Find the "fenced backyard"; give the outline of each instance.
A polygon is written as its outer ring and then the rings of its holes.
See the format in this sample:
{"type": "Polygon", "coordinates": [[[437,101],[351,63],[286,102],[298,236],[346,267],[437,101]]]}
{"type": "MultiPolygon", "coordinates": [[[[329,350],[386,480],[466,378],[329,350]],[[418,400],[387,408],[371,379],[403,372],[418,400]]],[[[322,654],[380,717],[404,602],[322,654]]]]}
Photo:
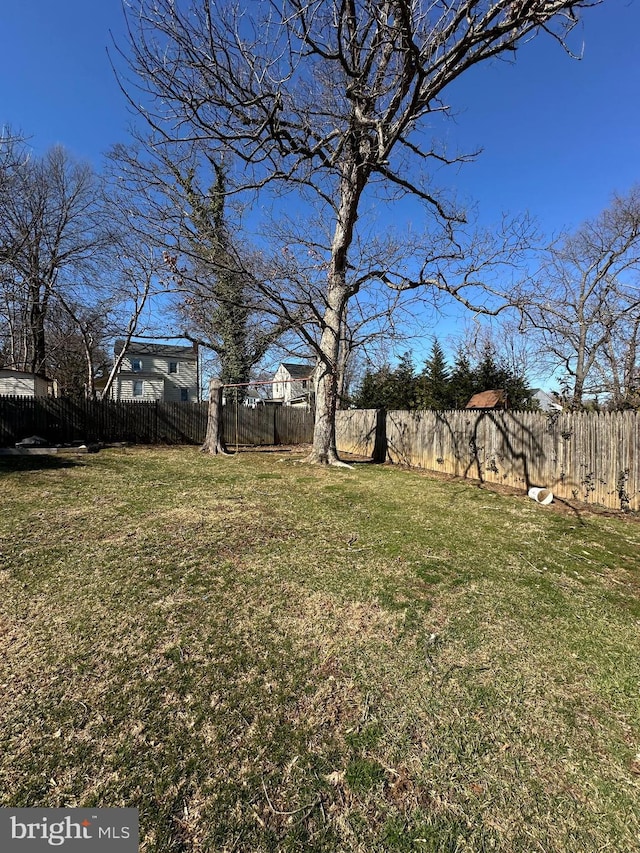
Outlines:
{"type": "MultiPolygon", "coordinates": [[[[536,412],[420,411],[345,410],[337,412],[337,445],[341,452],[527,490],[532,486],[548,487],[560,498],[583,501],[613,509],[640,511],[640,416],[638,412],[545,414],[536,412]]],[[[0,397],[0,446],[7,447],[28,436],[36,434],[56,444],[81,441],[126,442],[141,444],[202,444],[206,433],[207,403],[124,402],[16,397],[0,397]]],[[[231,404],[223,407],[223,434],[228,446],[295,445],[311,442],[313,433],[313,414],[303,409],[284,406],[264,406],[253,409],[231,404]]]]}
{"type": "Polygon", "coordinates": [[[302,453],[241,453],[225,458],[200,454],[197,447],[114,446],[88,456],[0,456],[2,511],[0,515],[0,672],[4,689],[0,712],[0,807],[134,807],[140,811],[140,853],[601,853],[632,853],[640,837],[640,574],[640,527],[633,515],[555,511],[523,498],[424,475],[412,468],[355,463],[351,469],[300,465],[302,453]]]}

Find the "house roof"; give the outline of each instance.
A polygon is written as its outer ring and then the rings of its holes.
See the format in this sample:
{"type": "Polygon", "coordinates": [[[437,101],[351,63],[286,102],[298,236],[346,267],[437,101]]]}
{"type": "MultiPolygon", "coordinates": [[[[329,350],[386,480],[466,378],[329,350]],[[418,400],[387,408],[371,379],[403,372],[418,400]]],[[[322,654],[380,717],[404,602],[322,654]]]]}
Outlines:
{"type": "Polygon", "coordinates": [[[308,379],[314,371],[314,365],[310,364],[281,363],[281,367],[286,369],[293,379],[308,379]]]}
{"type": "Polygon", "coordinates": [[[490,409],[507,407],[507,396],[504,390],[499,389],[497,390],[489,390],[476,394],[470,399],[465,408],[468,409],[490,409]]]}
{"type": "Polygon", "coordinates": [[[563,407],[557,398],[542,389],[534,389],[532,392],[533,399],[536,400],[541,410],[546,412],[555,411],[562,411],[563,407]]]}
{"type": "Polygon", "coordinates": [[[27,371],[12,367],[2,367],[0,370],[0,376],[7,378],[10,378],[15,376],[24,377],[34,377],[39,378],[48,382],[52,382],[52,380],[44,374],[40,373],[35,373],[31,371],[27,371]]]}
{"type": "MultiPolygon", "coordinates": [[[[145,342],[131,341],[126,348],[128,355],[160,355],[166,357],[175,357],[185,359],[197,359],[197,345],[189,346],[182,346],[162,344],[150,342],[145,342]]],[[[116,356],[120,353],[125,346],[125,341],[120,339],[115,341],[114,351],[116,356]]]]}

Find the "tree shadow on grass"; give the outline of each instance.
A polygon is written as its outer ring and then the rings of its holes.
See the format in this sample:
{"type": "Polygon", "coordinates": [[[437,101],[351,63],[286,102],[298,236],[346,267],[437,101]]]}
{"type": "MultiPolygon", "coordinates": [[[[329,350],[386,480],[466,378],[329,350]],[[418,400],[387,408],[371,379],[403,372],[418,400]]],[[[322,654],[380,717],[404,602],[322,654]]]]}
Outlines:
{"type": "Polygon", "coordinates": [[[61,457],[55,454],[37,454],[30,455],[26,454],[24,455],[0,455],[0,475],[21,472],[31,472],[41,470],[51,470],[71,468],[85,465],[83,462],[67,457],[61,457]]]}

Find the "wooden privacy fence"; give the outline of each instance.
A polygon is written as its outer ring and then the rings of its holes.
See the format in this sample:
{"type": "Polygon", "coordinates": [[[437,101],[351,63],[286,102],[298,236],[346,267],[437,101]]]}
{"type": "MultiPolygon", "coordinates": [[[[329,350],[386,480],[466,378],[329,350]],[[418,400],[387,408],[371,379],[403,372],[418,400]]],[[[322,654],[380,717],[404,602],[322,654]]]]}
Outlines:
{"type": "Polygon", "coordinates": [[[369,411],[338,412],[337,437],[339,450],[358,453],[392,462],[527,489],[535,485],[550,488],[557,496],[598,504],[614,509],[640,510],[640,414],[636,412],[547,414],[534,412],[429,411],[411,412],[393,411],[389,413],[369,411]]]}
{"type": "Polygon", "coordinates": [[[0,397],[0,444],[5,447],[34,434],[56,444],[101,441],[105,442],[126,441],[137,443],[165,443],[172,444],[197,443],[206,430],[207,405],[197,403],[131,402],[62,398],[0,397]]]}
{"type": "Polygon", "coordinates": [[[311,442],[313,434],[313,414],[305,410],[287,406],[259,406],[254,409],[232,405],[223,406],[223,435],[228,447],[247,445],[270,445],[301,444],[311,442]]]}
{"type": "MultiPolygon", "coordinates": [[[[145,444],[202,444],[206,431],[208,403],[172,403],[157,401],[141,402],[55,398],[0,397],[0,446],[10,446],[27,437],[37,435],[54,444],[101,441],[106,442],[126,441],[145,444]]],[[[261,445],[306,443],[312,440],[313,415],[303,410],[287,407],[266,406],[253,409],[230,405],[223,408],[223,436],[230,445],[261,445]]]]}

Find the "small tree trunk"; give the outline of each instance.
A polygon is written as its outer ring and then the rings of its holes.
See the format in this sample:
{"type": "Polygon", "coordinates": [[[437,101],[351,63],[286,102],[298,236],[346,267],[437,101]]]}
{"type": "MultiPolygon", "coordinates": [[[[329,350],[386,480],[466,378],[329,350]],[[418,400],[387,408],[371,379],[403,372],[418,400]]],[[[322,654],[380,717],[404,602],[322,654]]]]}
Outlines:
{"type": "Polygon", "coordinates": [[[44,325],[45,312],[39,302],[37,304],[33,304],[30,313],[30,328],[32,349],[31,354],[31,372],[38,373],[45,370],[46,354],[46,341],[44,325]]]}
{"type": "Polygon", "coordinates": [[[220,454],[227,455],[227,451],[224,442],[222,434],[222,399],[223,383],[218,378],[212,378],[209,384],[209,399],[207,429],[204,443],[200,451],[214,455],[220,454]]]}
{"type": "Polygon", "coordinates": [[[347,387],[348,383],[347,373],[349,365],[349,361],[352,351],[352,343],[347,326],[347,306],[345,306],[341,323],[341,328],[337,372],[337,408],[341,409],[345,408],[347,387]]]}

